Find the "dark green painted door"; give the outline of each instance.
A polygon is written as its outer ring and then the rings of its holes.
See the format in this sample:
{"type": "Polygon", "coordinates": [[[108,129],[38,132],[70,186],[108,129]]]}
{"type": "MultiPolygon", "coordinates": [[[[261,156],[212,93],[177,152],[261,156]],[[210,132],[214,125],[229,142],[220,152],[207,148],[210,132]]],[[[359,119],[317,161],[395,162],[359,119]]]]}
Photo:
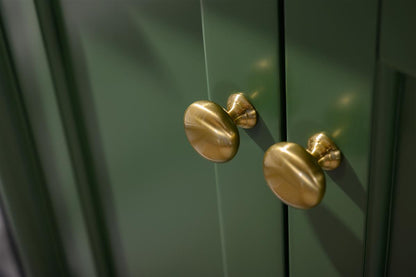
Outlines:
{"type": "Polygon", "coordinates": [[[343,161],[340,168],[326,174],[327,184],[326,194],[322,203],[316,208],[306,211],[289,208],[289,271],[291,276],[400,276],[414,271],[414,265],[409,259],[414,252],[416,242],[412,235],[415,229],[414,220],[408,220],[416,214],[409,200],[414,191],[411,178],[414,167],[408,161],[414,152],[410,142],[416,131],[412,109],[416,105],[414,96],[415,50],[414,30],[416,7],[412,1],[329,1],[310,1],[296,0],[285,2],[286,93],[288,140],[305,145],[307,138],[315,132],[324,131],[329,133],[343,152],[343,161]]]}
{"type": "Polygon", "coordinates": [[[325,131],[332,137],[343,153],[343,161],[340,168],[326,174],[327,185],[324,199],[318,207],[305,211],[289,208],[290,276],[359,276],[363,275],[364,254],[371,141],[371,113],[374,86],[377,38],[377,15],[378,1],[368,1],[364,4],[360,1],[310,1],[296,0],[287,2],[285,6],[286,83],[287,107],[287,124],[288,140],[305,146],[309,136],[317,132],[325,131]]]}

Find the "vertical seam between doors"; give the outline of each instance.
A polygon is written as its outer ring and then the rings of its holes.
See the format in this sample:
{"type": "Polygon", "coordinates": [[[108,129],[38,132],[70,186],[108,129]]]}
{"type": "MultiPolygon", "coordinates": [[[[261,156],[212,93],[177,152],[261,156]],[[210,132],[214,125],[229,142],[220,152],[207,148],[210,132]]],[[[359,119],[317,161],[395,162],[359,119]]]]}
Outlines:
{"type": "MultiPolygon", "coordinates": [[[[287,120],[286,97],[286,60],[285,37],[285,9],[284,0],[278,0],[278,41],[279,51],[278,55],[279,59],[280,90],[280,112],[281,118],[280,127],[281,141],[287,141],[287,120]]],[[[288,206],[282,203],[283,207],[283,220],[284,258],[284,272],[285,276],[289,276],[290,261],[289,260],[289,213],[288,206]]]]}

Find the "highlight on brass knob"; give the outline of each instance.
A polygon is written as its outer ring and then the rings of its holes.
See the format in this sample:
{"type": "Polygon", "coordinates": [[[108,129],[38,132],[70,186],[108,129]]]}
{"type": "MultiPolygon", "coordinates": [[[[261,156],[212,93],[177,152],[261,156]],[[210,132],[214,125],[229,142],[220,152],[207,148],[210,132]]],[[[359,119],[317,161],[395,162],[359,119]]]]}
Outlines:
{"type": "Polygon", "coordinates": [[[295,143],[287,142],[281,142],[273,145],[265,152],[263,163],[263,170],[266,181],[271,190],[286,204],[296,208],[305,209],[311,208],[319,204],[324,196],[326,183],[323,170],[332,170],[338,167],[341,162],[341,153],[333,141],[324,133],[318,133],[309,138],[308,142],[307,149],[295,143]]]}
{"type": "Polygon", "coordinates": [[[245,96],[241,93],[237,93],[229,96],[227,103],[227,110],[223,109],[220,105],[210,101],[197,101],[191,104],[186,110],[184,116],[184,126],[186,135],[191,145],[200,155],[209,160],[215,162],[226,162],[233,158],[237,152],[239,145],[239,135],[237,126],[247,129],[254,127],[257,122],[257,113],[253,106],[245,96]]]}

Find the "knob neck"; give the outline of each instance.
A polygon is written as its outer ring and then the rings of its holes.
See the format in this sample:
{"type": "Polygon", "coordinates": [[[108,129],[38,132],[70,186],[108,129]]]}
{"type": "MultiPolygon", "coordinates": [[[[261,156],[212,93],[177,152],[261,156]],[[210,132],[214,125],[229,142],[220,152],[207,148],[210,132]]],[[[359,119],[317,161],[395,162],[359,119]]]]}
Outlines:
{"type": "Polygon", "coordinates": [[[339,149],[336,145],[325,133],[321,132],[316,134],[309,138],[307,147],[306,151],[317,159],[319,165],[325,170],[331,170],[335,169],[340,165],[341,161],[341,153],[339,149]]]}
{"type": "Polygon", "coordinates": [[[255,109],[248,99],[241,93],[231,94],[228,99],[227,104],[227,111],[226,111],[231,118],[235,123],[238,126],[245,129],[249,129],[255,126],[257,122],[257,113],[255,109]]]}

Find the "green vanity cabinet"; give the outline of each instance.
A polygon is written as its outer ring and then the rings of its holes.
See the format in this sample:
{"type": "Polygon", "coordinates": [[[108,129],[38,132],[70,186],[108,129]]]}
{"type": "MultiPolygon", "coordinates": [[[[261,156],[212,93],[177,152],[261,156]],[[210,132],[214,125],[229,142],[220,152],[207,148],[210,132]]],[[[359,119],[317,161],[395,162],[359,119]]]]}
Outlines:
{"type": "Polygon", "coordinates": [[[23,273],[28,276],[133,276],[166,277],[205,276],[209,277],[294,276],[403,276],[415,268],[412,262],[416,247],[414,238],[416,209],[410,207],[415,190],[412,185],[415,127],[416,78],[412,28],[416,6],[405,0],[362,1],[354,0],[323,1],[289,0],[238,1],[234,0],[0,0],[0,191],[23,273]],[[320,205],[308,211],[285,206],[266,185],[262,169],[264,152],[277,141],[289,141],[305,146],[310,135],[322,131],[330,135],[343,153],[343,162],[337,170],[326,172],[326,193],[320,205]],[[215,164],[200,157],[189,144],[184,133],[183,113],[196,100],[211,100],[225,107],[229,94],[243,92],[256,108],[260,119],[253,129],[239,129],[240,145],[237,155],[230,162],[215,164]]]}

